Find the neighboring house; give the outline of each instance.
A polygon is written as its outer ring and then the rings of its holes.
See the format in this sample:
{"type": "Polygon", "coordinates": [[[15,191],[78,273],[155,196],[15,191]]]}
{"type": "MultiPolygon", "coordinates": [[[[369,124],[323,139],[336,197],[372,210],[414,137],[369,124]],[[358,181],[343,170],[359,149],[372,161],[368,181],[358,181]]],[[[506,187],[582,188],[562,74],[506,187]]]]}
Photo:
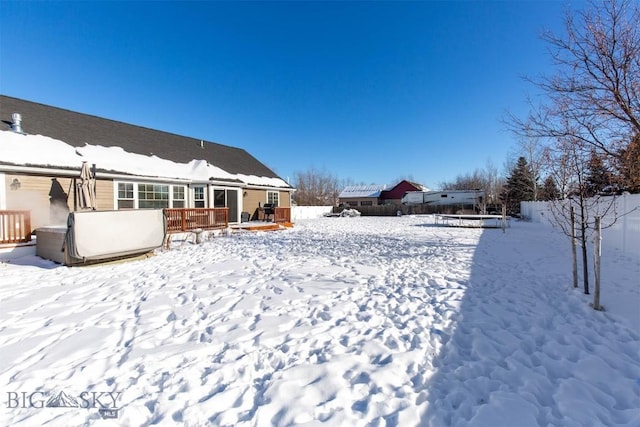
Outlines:
{"type": "Polygon", "coordinates": [[[254,216],[260,206],[270,202],[281,207],[289,207],[293,188],[266,166],[242,149],[160,131],[0,95],[0,210],[31,210],[32,229],[42,226],[63,223],[68,212],[77,209],[77,184],[82,163],[86,162],[93,167],[95,178],[96,210],[201,207],[227,207],[229,211],[229,222],[240,222],[242,211],[254,216]]]}
{"type": "Polygon", "coordinates": [[[387,190],[382,190],[380,197],[380,204],[391,205],[400,205],[402,204],[401,200],[405,193],[411,191],[429,191],[428,188],[419,184],[405,180],[403,180],[391,188],[387,190]]]}
{"type": "Polygon", "coordinates": [[[339,204],[351,207],[366,206],[374,206],[379,204],[381,192],[387,187],[383,185],[356,185],[352,186],[348,186],[342,190],[338,197],[339,204]]]}
{"type": "Polygon", "coordinates": [[[346,187],[338,196],[339,203],[351,207],[367,206],[386,205],[401,205],[401,200],[404,194],[409,191],[427,191],[427,187],[405,180],[403,180],[392,187],[385,185],[358,185],[346,187]]]}

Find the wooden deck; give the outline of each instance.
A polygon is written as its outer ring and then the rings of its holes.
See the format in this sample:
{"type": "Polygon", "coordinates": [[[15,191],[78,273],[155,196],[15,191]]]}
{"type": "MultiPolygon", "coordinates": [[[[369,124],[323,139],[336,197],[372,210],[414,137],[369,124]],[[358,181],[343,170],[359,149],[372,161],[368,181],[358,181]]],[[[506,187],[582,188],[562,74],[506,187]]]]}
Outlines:
{"type": "Polygon", "coordinates": [[[173,233],[188,232],[198,230],[211,230],[227,228],[229,224],[228,217],[228,208],[166,208],[164,212],[166,220],[166,229],[167,233],[173,233]]]}
{"type": "Polygon", "coordinates": [[[238,224],[234,224],[230,226],[233,232],[244,231],[275,231],[293,227],[293,224],[289,222],[284,222],[276,223],[272,222],[256,221],[247,222],[238,224]]]}
{"type": "Polygon", "coordinates": [[[0,244],[6,244],[25,243],[31,241],[31,224],[30,211],[8,210],[0,210],[0,244]]]}
{"type": "Polygon", "coordinates": [[[291,213],[291,208],[276,208],[273,217],[273,221],[254,221],[237,224],[229,224],[228,218],[228,208],[173,208],[164,210],[166,226],[166,238],[163,246],[168,249],[175,238],[184,242],[191,240],[196,243],[200,243],[205,236],[211,236],[211,232],[215,233],[215,230],[225,230],[229,229],[233,232],[256,231],[274,231],[294,226],[290,221],[291,213]]]}
{"type": "Polygon", "coordinates": [[[223,230],[229,228],[228,215],[228,208],[164,208],[166,235],[163,246],[168,249],[171,245],[174,236],[184,232],[195,236],[194,241],[200,244],[201,235],[204,231],[223,230]]]}
{"type": "MultiPolygon", "coordinates": [[[[272,219],[262,220],[257,220],[231,225],[232,231],[275,231],[293,227],[293,223],[291,221],[291,207],[275,207],[272,219]]],[[[261,218],[259,214],[257,218],[261,218]]]]}

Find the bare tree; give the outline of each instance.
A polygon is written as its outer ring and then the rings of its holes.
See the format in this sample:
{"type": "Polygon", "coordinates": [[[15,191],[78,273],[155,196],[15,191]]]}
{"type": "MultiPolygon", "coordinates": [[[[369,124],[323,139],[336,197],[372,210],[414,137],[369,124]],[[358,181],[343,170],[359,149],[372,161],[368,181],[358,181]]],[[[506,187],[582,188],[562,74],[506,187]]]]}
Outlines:
{"type": "Polygon", "coordinates": [[[472,172],[458,175],[453,181],[446,181],[439,184],[440,188],[444,190],[462,190],[481,189],[488,193],[491,192],[496,192],[501,186],[502,182],[499,176],[497,169],[490,160],[488,161],[484,169],[477,168],[472,172]]]}
{"type": "MultiPolygon", "coordinates": [[[[566,198],[562,200],[554,200],[549,203],[550,210],[552,214],[552,224],[562,230],[572,240],[574,284],[577,287],[576,240],[581,250],[583,288],[585,294],[590,294],[588,246],[591,239],[595,237],[594,232],[613,226],[618,218],[625,213],[616,211],[616,200],[615,196],[604,197],[599,194],[593,194],[590,178],[592,171],[591,166],[592,152],[583,146],[585,142],[565,140],[560,139],[549,152],[551,157],[556,159],[550,164],[554,175],[568,177],[566,198]]],[[[599,302],[599,280],[593,306],[597,310],[601,309],[599,302]]]]}
{"type": "MultiPolygon", "coordinates": [[[[551,174],[567,199],[561,202],[550,203],[556,224],[569,236],[573,236],[577,225],[582,251],[584,292],[589,294],[587,243],[596,218],[600,218],[616,206],[613,198],[602,204],[600,195],[589,199],[587,183],[589,160],[592,153],[604,156],[609,164],[624,164],[632,143],[640,132],[640,3],[633,0],[591,0],[585,11],[567,14],[565,25],[566,35],[561,37],[547,31],[542,38],[548,43],[556,72],[552,75],[530,80],[541,91],[544,102],[540,105],[533,105],[529,116],[523,119],[511,116],[508,123],[512,130],[521,137],[538,139],[548,143],[549,152],[545,154],[551,174]]],[[[619,215],[615,211],[611,217],[611,225],[619,215]]],[[[599,301],[594,301],[594,308],[599,309],[599,301]]]]}
{"type": "Polygon", "coordinates": [[[453,181],[447,182],[443,182],[439,184],[440,188],[444,190],[470,190],[479,189],[485,192],[484,208],[495,208],[497,204],[505,182],[504,178],[499,175],[498,170],[489,159],[484,169],[475,169],[473,172],[459,175],[453,181]]]}
{"type": "Polygon", "coordinates": [[[295,172],[293,182],[294,186],[296,190],[293,196],[294,201],[301,206],[333,206],[337,204],[338,196],[341,188],[337,177],[326,170],[319,170],[312,166],[311,168],[303,172],[295,172]]]}
{"type": "Polygon", "coordinates": [[[548,176],[553,179],[558,188],[557,200],[565,199],[569,195],[572,179],[571,168],[568,166],[571,159],[570,153],[562,150],[556,150],[552,148],[546,150],[544,156],[545,168],[548,172],[548,176]]]}
{"type": "Polygon", "coordinates": [[[499,195],[505,183],[505,179],[499,175],[498,169],[489,159],[485,166],[484,171],[484,175],[486,183],[484,188],[488,204],[492,206],[496,206],[497,204],[499,195]]]}
{"type": "Polygon", "coordinates": [[[539,106],[533,106],[531,115],[526,120],[511,116],[509,122],[511,128],[523,137],[565,139],[578,142],[617,159],[640,131],[640,3],[632,0],[592,0],[588,10],[574,14],[568,13],[566,19],[566,36],[561,37],[547,31],[542,37],[548,44],[557,73],[553,75],[530,81],[541,90],[547,103],[539,106]]]}
{"type": "Polygon", "coordinates": [[[463,190],[484,189],[487,183],[484,175],[483,171],[479,169],[475,169],[473,172],[459,175],[456,177],[454,181],[448,182],[444,182],[440,183],[440,187],[444,190],[463,190]]]}

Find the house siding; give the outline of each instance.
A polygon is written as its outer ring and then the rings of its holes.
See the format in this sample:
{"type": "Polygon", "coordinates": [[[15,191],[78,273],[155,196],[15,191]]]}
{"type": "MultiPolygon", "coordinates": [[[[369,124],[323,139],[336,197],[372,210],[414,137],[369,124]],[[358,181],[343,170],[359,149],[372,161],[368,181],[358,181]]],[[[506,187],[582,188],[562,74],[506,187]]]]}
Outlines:
{"type": "Polygon", "coordinates": [[[286,191],[279,191],[279,206],[282,207],[291,207],[291,196],[290,192],[286,191]]]}
{"type": "Polygon", "coordinates": [[[73,182],[72,178],[21,175],[17,174],[6,174],[5,178],[6,194],[6,205],[8,210],[29,210],[31,214],[31,224],[33,229],[41,226],[54,225],[65,225],[68,212],[74,204],[73,193],[73,182]],[[11,188],[15,179],[20,183],[18,188],[11,188]]]}
{"type": "MultiPolygon", "coordinates": [[[[66,225],[67,216],[68,212],[73,211],[75,204],[74,178],[66,177],[38,176],[22,174],[12,174],[6,173],[4,183],[6,198],[6,209],[13,210],[29,210],[31,214],[31,224],[33,229],[44,226],[53,225],[66,225]],[[15,179],[19,182],[19,189],[11,185],[15,179]]],[[[113,186],[111,181],[99,180],[96,183],[96,202],[98,210],[113,210],[113,186]]]]}
{"type": "Polygon", "coordinates": [[[114,191],[113,180],[106,180],[96,179],[96,210],[110,210],[115,209],[114,202],[114,191]]]}
{"type": "MultiPolygon", "coordinates": [[[[67,213],[74,211],[75,201],[74,178],[69,177],[4,173],[4,189],[6,209],[15,210],[29,210],[31,214],[31,221],[33,229],[45,226],[56,225],[66,225],[67,213]],[[11,188],[13,180],[19,180],[19,188],[11,188]]],[[[258,213],[257,208],[267,202],[267,191],[279,191],[279,207],[290,207],[290,191],[255,189],[240,189],[239,196],[241,198],[239,207],[241,211],[249,212],[252,218],[258,213]]],[[[114,191],[114,179],[96,179],[96,210],[117,210],[117,202],[114,191]]],[[[126,182],[136,182],[147,183],[144,179],[133,179],[126,182]]]]}
{"type": "Polygon", "coordinates": [[[261,206],[267,203],[267,191],[278,191],[279,203],[279,207],[290,207],[290,191],[280,191],[277,189],[272,190],[256,189],[245,189],[243,192],[242,202],[243,206],[243,211],[249,213],[252,219],[257,219],[261,218],[258,211],[258,206],[261,206]]]}

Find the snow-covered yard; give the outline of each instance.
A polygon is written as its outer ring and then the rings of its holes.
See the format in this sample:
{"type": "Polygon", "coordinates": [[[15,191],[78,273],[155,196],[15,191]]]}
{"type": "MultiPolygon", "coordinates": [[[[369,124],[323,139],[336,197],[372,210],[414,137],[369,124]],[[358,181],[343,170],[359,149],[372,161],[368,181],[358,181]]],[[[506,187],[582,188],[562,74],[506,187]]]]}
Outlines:
{"type": "Polygon", "coordinates": [[[617,252],[604,252],[602,312],[595,312],[587,305],[591,298],[572,288],[567,238],[540,224],[514,222],[505,234],[499,229],[463,229],[435,226],[430,216],[379,218],[328,218],[299,221],[292,230],[218,237],[201,245],[186,244],[143,261],[71,269],[29,256],[0,266],[0,379],[2,425],[124,425],[247,426],[325,425],[336,426],[587,426],[640,425],[640,265],[617,252]],[[111,411],[98,412],[99,405],[111,411]]]}

